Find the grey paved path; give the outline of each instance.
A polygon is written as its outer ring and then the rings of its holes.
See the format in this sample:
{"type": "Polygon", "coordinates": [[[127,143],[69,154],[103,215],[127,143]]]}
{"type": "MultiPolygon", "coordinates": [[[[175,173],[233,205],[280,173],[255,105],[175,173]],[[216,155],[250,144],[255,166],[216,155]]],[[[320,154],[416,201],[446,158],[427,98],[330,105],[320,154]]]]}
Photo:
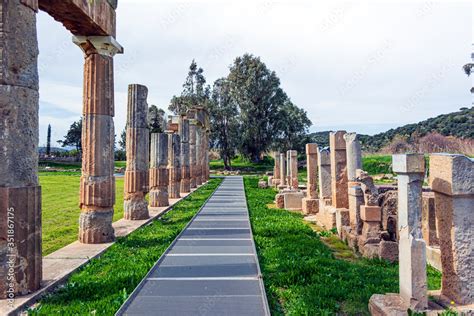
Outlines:
{"type": "Polygon", "coordinates": [[[267,301],[264,290],[252,235],[242,177],[227,177],[196,216],[158,261],[118,313],[120,315],[269,315],[267,301]]]}

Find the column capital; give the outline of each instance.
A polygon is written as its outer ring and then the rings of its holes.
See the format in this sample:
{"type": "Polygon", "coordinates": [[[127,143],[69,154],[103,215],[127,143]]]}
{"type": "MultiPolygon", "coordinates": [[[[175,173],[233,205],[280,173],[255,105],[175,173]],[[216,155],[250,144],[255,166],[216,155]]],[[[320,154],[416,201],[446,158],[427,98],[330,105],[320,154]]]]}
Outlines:
{"type": "Polygon", "coordinates": [[[81,48],[86,55],[89,55],[95,53],[106,56],[111,57],[117,54],[124,54],[124,49],[116,40],[113,36],[73,36],[72,41],[81,48]]]}

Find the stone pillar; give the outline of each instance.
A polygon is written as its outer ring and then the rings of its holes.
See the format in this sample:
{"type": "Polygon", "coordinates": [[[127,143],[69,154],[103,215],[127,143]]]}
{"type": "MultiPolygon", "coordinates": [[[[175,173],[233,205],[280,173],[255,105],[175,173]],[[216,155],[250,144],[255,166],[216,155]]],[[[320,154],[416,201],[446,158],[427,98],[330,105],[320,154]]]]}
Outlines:
{"type": "Polygon", "coordinates": [[[349,216],[351,227],[354,233],[358,235],[362,234],[363,223],[360,216],[360,209],[363,204],[364,206],[364,195],[360,185],[354,185],[348,188],[349,208],[349,216]]]}
{"type": "Polygon", "coordinates": [[[82,172],[80,188],[80,203],[81,213],[79,221],[79,241],[83,243],[104,243],[113,241],[115,237],[112,222],[114,210],[115,196],[114,155],[114,85],[113,56],[117,53],[123,53],[123,48],[110,36],[77,36],[72,39],[85,53],[84,79],[84,99],[82,129],[82,172]]]}
{"type": "Polygon", "coordinates": [[[280,178],[280,169],[281,171],[280,164],[280,156],[281,156],[280,152],[274,152],[274,168],[272,184],[273,186],[278,187],[280,184],[281,183],[280,178]]]}
{"type": "Polygon", "coordinates": [[[474,304],[474,213],[474,160],[461,155],[439,154],[432,154],[430,158],[430,185],[435,194],[435,206],[438,224],[440,249],[441,249],[442,279],[442,294],[459,304],[474,304]]]}
{"type": "Polygon", "coordinates": [[[162,207],[169,206],[169,197],[168,190],[169,182],[168,157],[168,135],[163,133],[151,133],[150,164],[150,181],[149,204],[150,207],[162,207]]]}
{"type": "Polygon", "coordinates": [[[356,169],[362,169],[362,163],[361,146],[356,133],[347,133],[342,137],[344,137],[346,145],[347,172],[347,176],[350,187],[354,182],[357,182],[356,169]]]}
{"type": "Polygon", "coordinates": [[[187,117],[189,121],[189,142],[190,164],[190,188],[197,188],[196,181],[196,135],[197,127],[196,114],[195,110],[191,109],[187,113],[187,117]]]}
{"type": "Polygon", "coordinates": [[[147,202],[145,197],[149,189],[149,176],[148,172],[149,164],[149,130],[147,124],[148,105],[147,100],[148,90],[144,85],[133,84],[128,87],[128,104],[127,115],[126,138],[126,151],[127,161],[124,184],[124,218],[130,220],[140,220],[149,218],[147,202]]]}
{"type": "Polygon", "coordinates": [[[202,134],[202,129],[200,125],[198,125],[200,124],[196,125],[196,167],[195,171],[196,185],[198,186],[202,185],[203,181],[202,180],[202,166],[201,168],[202,162],[202,141],[203,143],[202,134]]]}
{"type": "Polygon", "coordinates": [[[287,153],[289,153],[289,162],[290,178],[291,180],[290,185],[291,189],[296,190],[300,189],[299,188],[298,173],[298,152],[294,150],[291,150],[287,153]]]}
{"type": "Polygon", "coordinates": [[[335,208],[343,208],[348,209],[349,205],[348,200],[348,187],[346,158],[346,143],[344,139],[345,131],[330,132],[330,143],[331,153],[330,151],[331,162],[332,204],[335,208]]]}
{"type": "Polygon", "coordinates": [[[37,171],[38,161],[38,111],[39,105],[37,61],[38,51],[36,24],[37,5],[28,5],[25,1],[12,0],[0,2],[0,162],[0,298],[13,298],[19,295],[27,294],[38,289],[42,279],[41,194],[41,188],[38,183],[37,171]],[[12,277],[11,281],[6,277],[12,277]]]}
{"type": "Polygon", "coordinates": [[[207,129],[204,127],[202,131],[203,136],[203,140],[202,145],[203,145],[202,156],[202,182],[204,183],[208,181],[208,175],[209,155],[209,137],[207,129]]]}
{"type": "Polygon", "coordinates": [[[191,186],[190,179],[191,181],[190,168],[190,149],[189,140],[190,128],[189,121],[185,115],[181,115],[179,123],[179,133],[181,140],[181,174],[180,193],[191,193],[191,186]]]}
{"type": "Polygon", "coordinates": [[[287,169],[286,158],[286,154],[282,153],[280,155],[280,172],[279,170],[280,176],[280,184],[278,187],[278,189],[285,189],[287,186],[287,169]]]}
{"type": "Polygon", "coordinates": [[[305,199],[303,199],[303,214],[311,214],[319,212],[318,187],[318,154],[319,152],[318,145],[314,143],[306,145],[307,163],[307,175],[308,179],[307,186],[307,195],[305,199]]]}
{"type": "Polygon", "coordinates": [[[405,302],[414,310],[423,310],[427,308],[426,244],[422,238],[421,225],[422,201],[422,186],[424,178],[425,166],[424,158],[423,154],[403,154],[401,155],[393,155],[393,171],[398,174],[398,219],[399,241],[399,271],[400,295],[405,302]]]}
{"type": "Polygon", "coordinates": [[[326,201],[330,201],[332,196],[331,172],[331,168],[330,151],[327,149],[323,149],[319,152],[318,159],[319,181],[319,196],[320,202],[326,201]]]}
{"type": "Polygon", "coordinates": [[[170,199],[180,199],[181,168],[180,159],[181,155],[180,151],[181,147],[181,143],[180,136],[174,133],[169,133],[168,146],[168,157],[169,183],[169,191],[168,189],[170,199]]]}

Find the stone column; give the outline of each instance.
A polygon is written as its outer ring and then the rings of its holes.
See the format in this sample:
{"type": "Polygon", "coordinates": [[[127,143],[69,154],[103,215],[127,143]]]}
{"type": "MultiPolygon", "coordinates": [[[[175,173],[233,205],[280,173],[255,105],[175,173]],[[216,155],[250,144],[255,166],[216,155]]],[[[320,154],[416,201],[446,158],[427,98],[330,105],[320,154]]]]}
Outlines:
{"type": "Polygon", "coordinates": [[[335,208],[343,208],[348,209],[349,205],[348,200],[348,184],[346,158],[346,143],[344,139],[345,131],[330,132],[330,143],[331,153],[330,151],[331,162],[332,204],[335,208]]]}
{"type": "MultiPolygon", "coordinates": [[[[189,150],[190,156],[190,187],[192,188],[197,188],[196,179],[196,130],[197,128],[195,119],[190,119],[190,124],[189,129],[190,133],[189,144],[190,152],[189,150]]],[[[188,113],[188,119],[189,117],[189,111],[188,113]]]]}
{"type": "Polygon", "coordinates": [[[358,235],[362,234],[363,223],[360,216],[360,209],[364,204],[364,194],[360,185],[353,185],[348,188],[349,210],[349,216],[351,227],[355,234],[358,235]]]}
{"type": "Polygon", "coordinates": [[[319,198],[321,203],[325,201],[330,202],[332,196],[331,179],[331,168],[330,151],[327,149],[323,149],[319,152],[318,159],[319,181],[319,198]]]}
{"type": "Polygon", "coordinates": [[[12,298],[37,290],[40,286],[42,278],[41,194],[41,188],[38,183],[37,171],[38,161],[38,111],[39,105],[37,61],[38,49],[36,27],[36,17],[37,7],[18,0],[0,1],[0,162],[0,298],[12,298]],[[12,281],[7,279],[11,271],[12,281]]]}
{"type": "Polygon", "coordinates": [[[356,133],[347,133],[343,136],[346,144],[347,174],[348,181],[350,187],[352,182],[357,182],[356,169],[362,169],[362,161],[361,146],[356,133]]]}
{"type": "Polygon", "coordinates": [[[291,180],[290,185],[293,190],[298,190],[299,188],[298,173],[298,152],[294,150],[290,150],[292,151],[289,151],[289,158],[290,172],[290,176],[291,180]]]}
{"type": "Polygon", "coordinates": [[[190,152],[189,139],[190,129],[189,121],[185,115],[181,115],[179,123],[179,133],[181,140],[181,176],[180,193],[191,193],[190,172],[190,152]]]}
{"type": "Polygon", "coordinates": [[[474,213],[474,160],[461,155],[439,154],[432,154],[430,158],[430,185],[435,194],[435,206],[438,225],[441,254],[442,274],[442,294],[459,304],[474,304],[474,213]]]}
{"type": "Polygon", "coordinates": [[[308,179],[307,186],[307,197],[303,201],[303,214],[311,214],[319,212],[318,187],[318,154],[319,152],[318,145],[314,143],[306,145],[307,163],[307,175],[308,179]]]}
{"type": "Polygon", "coordinates": [[[147,123],[148,106],[147,101],[148,90],[144,85],[133,84],[128,87],[128,104],[126,134],[126,151],[127,161],[124,184],[124,218],[130,220],[140,220],[149,218],[148,206],[145,197],[149,189],[149,176],[148,172],[149,164],[149,131],[147,123]]]}
{"type": "Polygon", "coordinates": [[[399,271],[400,295],[405,302],[414,310],[422,310],[427,308],[426,244],[422,238],[421,225],[422,201],[422,186],[424,178],[425,164],[423,154],[403,154],[401,155],[393,155],[393,171],[398,174],[398,218],[399,240],[399,271]]]}
{"type": "Polygon", "coordinates": [[[202,134],[202,128],[200,124],[196,125],[196,167],[195,171],[196,185],[198,186],[202,185],[203,181],[202,180],[202,166],[201,168],[202,162],[202,141],[203,143],[202,134]]]}
{"type": "Polygon", "coordinates": [[[208,181],[208,169],[209,151],[209,147],[208,132],[205,127],[203,127],[202,132],[203,137],[202,146],[202,156],[201,165],[202,171],[201,176],[203,184],[204,183],[208,181]]]}
{"type": "Polygon", "coordinates": [[[150,181],[149,204],[150,207],[162,207],[169,206],[169,199],[168,188],[169,184],[168,155],[168,135],[163,133],[151,133],[150,168],[150,181]]]}
{"type": "Polygon", "coordinates": [[[180,136],[174,133],[169,133],[168,146],[169,157],[168,158],[168,167],[170,180],[169,181],[169,199],[180,199],[181,168],[180,159],[181,155],[180,151],[181,147],[181,143],[180,136]]]}
{"type": "Polygon", "coordinates": [[[280,184],[280,153],[278,152],[274,152],[274,168],[272,184],[273,186],[278,187],[280,184]]]}
{"type": "Polygon", "coordinates": [[[281,190],[286,188],[287,186],[287,169],[286,158],[286,154],[282,153],[280,155],[280,184],[278,188],[279,189],[281,190]]]}
{"type": "Polygon", "coordinates": [[[291,166],[290,155],[291,157],[290,151],[287,151],[286,154],[286,171],[287,185],[290,190],[292,186],[291,173],[291,166]]]}
{"type": "Polygon", "coordinates": [[[72,39],[85,52],[84,81],[84,99],[82,129],[82,172],[80,188],[80,203],[81,213],[79,221],[79,241],[83,243],[104,243],[113,241],[115,237],[112,222],[114,210],[115,198],[114,153],[114,123],[113,119],[114,113],[113,55],[124,52],[122,48],[112,36],[95,36],[91,37],[77,36],[72,39]]]}

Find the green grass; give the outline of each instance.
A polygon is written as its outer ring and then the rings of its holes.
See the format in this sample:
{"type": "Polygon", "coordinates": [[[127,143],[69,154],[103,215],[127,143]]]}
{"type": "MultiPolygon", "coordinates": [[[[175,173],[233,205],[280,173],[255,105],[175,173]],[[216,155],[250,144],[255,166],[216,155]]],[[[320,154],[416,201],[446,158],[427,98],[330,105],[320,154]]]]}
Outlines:
{"type": "Polygon", "coordinates": [[[109,248],[100,258],[94,259],[82,269],[72,275],[66,284],[55,292],[42,299],[37,307],[28,313],[34,315],[114,315],[122,304],[171,243],[195,214],[221,182],[221,179],[211,179],[208,184],[174,206],[173,210],[166,214],[161,218],[123,238],[118,238],[116,243],[109,248]]]}
{"type": "MultiPolygon", "coordinates": [[[[243,173],[247,174],[264,173],[268,171],[273,171],[274,163],[273,159],[267,156],[259,163],[252,162],[240,156],[232,160],[231,165],[232,163],[232,170],[236,171],[240,171],[243,173]]],[[[224,170],[224,164],[222,160],[211,160],[210,163],[210,169],[216,171],[220,171],[224,170]]]]}
{"type": "Polygon", "coordinates": [[[362,160],[362,168],[371,175],[378,174],[387,174],[392,173],[392,155],[371,155],[369,156],[364,156],[362,160]]]}
{"type": "MultiPolygon", "coordinates": [[[[335,252],[346,254],[347,246],[341,242],[336,245],[336,249],[331,249],[321,240],[321,236],[327,236],[327,232],[321,233],[315,232],[309,225],[305,224],[300,214],[276,209],[269,209],[267,205],[272,203],[276,192],[272,189],[258,189],[258,178],[246,177],[245,183],[252,227],[266,290],[272,315],[333,315],[337,314],[368,315],[368,302],[371,295],[378,293],[398,292],[398,265],[379,260],[357,259],[350,260],[336,259],[335,252]]],[[[430,268],[428,276],[431,290],[440,287],[439,273],[430,268]]]]}
{"type": "MultiPolygon", "coordinates": [[[[45,168],[47,167],[64,170],[64,171],[73,170],[78,170],[80,173],[81,166],[81,162],[60,162],[44,161],[40,161],[39,164],[39,170],[41,171],[46,170],[45,168]]],[[[126,161],[115,161],[115,163],[114,164],[116,168],[125,168],[126,166],[126,161]]]]}
{"type": "MultiPolygon", "coordinates": [[[[79,202],[80,174],[63,172],[59,173],[40,173],[39,180],[42,187],[42,221],[43,257],[77,240],[78,236],[78,221],[80,213],[79,202]]],[[[123,178],[116,178],[116,203],[114,209],[114,221],[121,219],[123,216],[123,188],[124,182],[123,178]]]]}

